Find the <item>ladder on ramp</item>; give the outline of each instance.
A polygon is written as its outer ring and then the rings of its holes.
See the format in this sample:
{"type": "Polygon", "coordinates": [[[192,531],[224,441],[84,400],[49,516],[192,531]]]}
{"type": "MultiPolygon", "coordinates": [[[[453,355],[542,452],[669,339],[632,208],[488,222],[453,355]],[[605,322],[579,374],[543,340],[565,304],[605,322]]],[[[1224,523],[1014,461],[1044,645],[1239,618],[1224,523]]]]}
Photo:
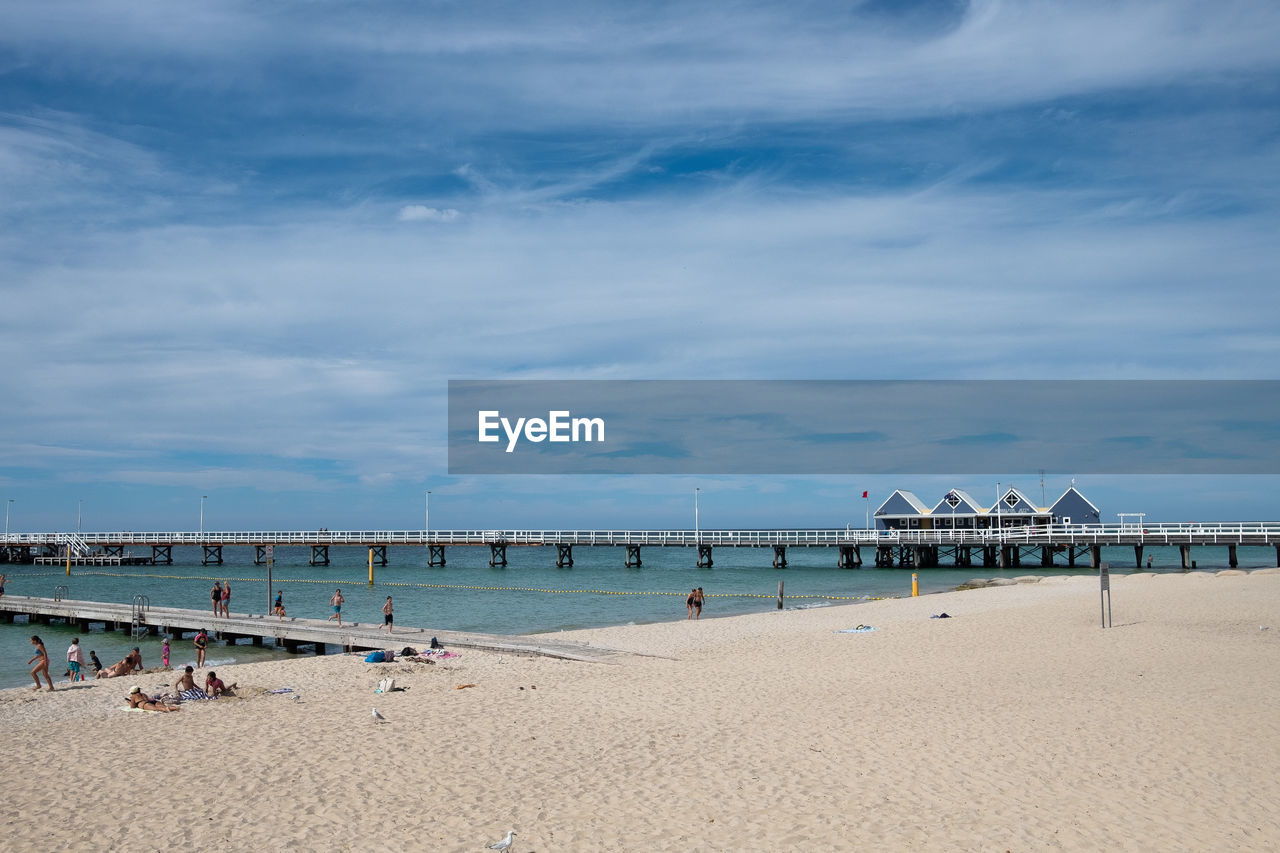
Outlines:
{"type": "Polygon", "coordinates": [[[145,622],[147,612],[150,606],[149,596],[139,594],[133,596],[131,608],[131,636],[135,641],[149,634],[149,629],[145,622]]]}

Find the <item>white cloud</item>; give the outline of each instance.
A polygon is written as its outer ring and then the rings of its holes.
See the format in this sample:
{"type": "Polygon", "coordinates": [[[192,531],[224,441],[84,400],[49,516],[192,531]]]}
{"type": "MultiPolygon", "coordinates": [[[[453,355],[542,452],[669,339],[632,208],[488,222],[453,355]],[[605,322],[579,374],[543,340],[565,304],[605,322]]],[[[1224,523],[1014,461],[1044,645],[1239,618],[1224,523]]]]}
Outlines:
{"type": "Polygon", "coordinates": [[[440,209],[414,204],[416,205],[406,205],[400,208],[398,216],[400,221],[421,221],[450,222],[456,220],[460,215],[458,210],[450,208],[440,209]]]}

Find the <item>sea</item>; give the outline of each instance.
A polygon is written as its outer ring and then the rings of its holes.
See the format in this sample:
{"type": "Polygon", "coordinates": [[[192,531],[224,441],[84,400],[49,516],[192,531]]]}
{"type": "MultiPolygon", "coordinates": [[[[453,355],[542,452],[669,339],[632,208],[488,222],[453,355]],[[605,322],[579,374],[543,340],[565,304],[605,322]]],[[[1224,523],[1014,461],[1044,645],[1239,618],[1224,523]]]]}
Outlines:
{"type": "MultiPolygon", "coordinates": [[[[3,564],[7,594],[128,603],[137,595],[147,596],[150,605],[210,611],[209,590],[215,580],[232,582],[231,613],[268,613],[277,591],[282,589],[288,615],[323,619],[332,614],[327,602],[337,587],[343,591],[343,621],[379,625],[386,595],[393,596],[396,625],[499,634],[524,634],[686,619],[685,599],[692,587],[703,587],[706,598],[703,618],[776,610],[779,582],[784,584],[785,608],[806,608],[911,595],[911,569],[838,569],[833,548],[788,548],[786,569],[772,569],[772,549],[716,548],[711,568],[696,568],[693,548],[643,548],[641,567],[625,568],[623,547],[574,547],[574,567],[555,568],[555,547],[507,547],[507,567],[490,567],[488,547],[448,547],[446,567],[428,566],[426,548],[389,547],[389,565],[377,566],[370,586],[366,548],[330,547],[330,566],[309,566],[310,548],[276,547],[270,588],[264,566],[253,566],[253,547],[226,546],[223,565],[200,565],[200,548],[173,548],[174,565],[122,567],[73,567],[70,578],[61,567],[3,564]]],[[[64,671],[65,650],[76,635],[86,654],[93,649],[105,666],[121,660],[135,644],[126,633],[95,629],[84,635],[74,626],[27,624],[0,625],[0,688],[32,684],[25,661],[32,655],[31,634],[41,635],[49,652],[55,684],[64,671]]],[[[916,570],[921,595],[951,590],[973,578],[1027,575],[1097,575],[1091,568],[1043,568],[1033,560],[1019,568],[933,568],[916,570]]],[[[208,660],[210,667],[290,656],[282,649],[242,644],[211,644],[208,660]]],[[[1132,546],[1104,548],[1102,557],[1114,575],[1136,571],[1132,546]]],[[[1153,572],[1181,572],[1178,548],[1146,547],[1144,557],[1153,556],[1153,572]]],[[[1239,548],[1240,569],[1275,565],[1273,548],[1239,548]]],[[[1226,568],[1226,547],[1192,549],[1200,571],[1226,568]]],[[[194,648],[189,639],[172,642],[171,666],[194,663],[194,648]]],[[[140,643],[145,667],[160,665],[160,637],[148,637],[140,643]]]]}

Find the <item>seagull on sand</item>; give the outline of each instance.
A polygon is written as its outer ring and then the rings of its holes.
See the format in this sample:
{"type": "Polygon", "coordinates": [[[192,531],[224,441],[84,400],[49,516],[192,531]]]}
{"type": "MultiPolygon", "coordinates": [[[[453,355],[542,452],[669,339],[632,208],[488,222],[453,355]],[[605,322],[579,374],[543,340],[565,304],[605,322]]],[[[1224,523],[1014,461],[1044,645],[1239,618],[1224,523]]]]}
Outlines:
{"type": "Polygon", "coordinates": [[[493,844],[487,846],[487,849],[498,851],[508,851],[513,842],[513,839],[516,834],[514,830],[509,830],[505,838],[493,844]]]}
{"type": "Polygon", "coordinates": [[[374,707],[372,710],[372,716],[375,722],[381,723],[383,722],[387,722],[386,718],[374,707]]]}

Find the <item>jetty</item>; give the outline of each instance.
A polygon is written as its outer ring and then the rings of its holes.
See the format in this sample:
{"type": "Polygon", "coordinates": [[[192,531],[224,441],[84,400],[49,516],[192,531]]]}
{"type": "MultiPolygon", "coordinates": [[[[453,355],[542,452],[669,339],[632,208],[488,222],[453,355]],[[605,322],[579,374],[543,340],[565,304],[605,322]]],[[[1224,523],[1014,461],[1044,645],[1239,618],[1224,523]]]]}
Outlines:
{"type": "Polygon", "coordinates": [[[340,627],[324,620],[253,614],[232,614],[230,618],[215,617],[204,611],[150,606],[146,596],[135,596],[131,604],[5,595],[0,598],[0,622],[11,624],[23,617],[31,624],[74,624],[83,635],[91,632],[91,626],[100,625],[107,631],[119,631],[138,639],[151,635],[166,635],[178,640],[204,629],[209,631],[211,645],[218,641],[230,646],[246,640],[257,646],[272,645],[296,654],[307,646],[317,654],[326,654],[326,646],[336,646],[345,651],[414,648],[428,648],[433,637],[445,648],[460,648],[597,663],[616,662],[627,654],[610,648],[540,636],[509,636],[438,630],[398,625],[390,636],[373,623],[348,622],[340,627]]]}
{"type": "Polygon", "coordinates": [[[202,565],[223,565],[226,549],[243,548],[256,566],[270,563],[276,547],[310,548],[310,565],[329,566],[331,547],[365,548],[370,566],[387,566],[392,547],[426,549],[430,566],[445,566],[447,547],[489,548],[489,566],[506,566],[508,547],[542,547],[554,550],[556,568],[572,567],[574,547],[616,547],[626,568],[642,566],[642,549],[652,547],[691,549],[697,567],[711,567],[715,548],[772,548],[774,568],[786,568],[789,548],[826,548],[835,553],[837,568],[862,567],[865,551],[878,567],[934,567],[943,565],[1012,568],[1028,565],[1100,566],[1102,547],[1132,546],[1136,565],[1141,568],[1144,547],[1178,547],[1183,568],[1192,568],[1192,548],[1222,549],[1231,568],[1237,567],[1237,547],[1275,547],[1276,565],[1280,567],[1280,522],[1144,523],[1097,524],[1059,523],[1008,525],[1009,518],[999,518],[1002,526],[976,527],[889,528],[581,530],[415,530],[171,532],[15,533],[0,538],[0,562],[104,565],[99,560],[151,564],[172,564],[174,547],[198,548],[202,565]],[[149,554],[135,555],[131,549],[149,549],[149,554]]]}

